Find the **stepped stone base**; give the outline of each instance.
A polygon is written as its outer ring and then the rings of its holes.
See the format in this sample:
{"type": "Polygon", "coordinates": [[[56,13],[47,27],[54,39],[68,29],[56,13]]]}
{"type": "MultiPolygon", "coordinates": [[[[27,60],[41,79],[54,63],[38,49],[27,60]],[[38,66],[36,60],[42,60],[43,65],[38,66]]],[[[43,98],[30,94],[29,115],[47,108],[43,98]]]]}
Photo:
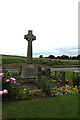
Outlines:
{"type": "Polygon", "coordinates": [[[35,82],[37,78],[37,68],[35,67],[31,64],[25,64],[22,69],[22,71],[21,75],[22,79],[26,82],[35,82]]]}

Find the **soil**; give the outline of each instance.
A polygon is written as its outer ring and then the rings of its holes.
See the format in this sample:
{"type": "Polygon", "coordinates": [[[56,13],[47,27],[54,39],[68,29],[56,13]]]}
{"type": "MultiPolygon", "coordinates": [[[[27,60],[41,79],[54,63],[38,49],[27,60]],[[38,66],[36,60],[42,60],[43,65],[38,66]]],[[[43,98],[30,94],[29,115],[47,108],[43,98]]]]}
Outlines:
{"type": "MultiPolygon", "coordinates": [[[[11,64],[4,64],[3,67],[6,68],[15,68],[25,65],[25,63],[13,63],[11,64]]],[[[32,64],[36,67],[37,67],[50,68],[54,66],[43,65],[39,64],[32,64]]]]}

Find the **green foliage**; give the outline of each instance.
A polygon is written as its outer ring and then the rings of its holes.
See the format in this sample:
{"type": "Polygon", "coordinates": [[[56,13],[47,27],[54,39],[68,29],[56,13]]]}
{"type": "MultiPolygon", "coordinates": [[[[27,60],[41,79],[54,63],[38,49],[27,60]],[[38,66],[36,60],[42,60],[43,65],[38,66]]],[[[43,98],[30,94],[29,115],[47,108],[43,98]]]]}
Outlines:
{"type": "Polygon", "coordinates": [[[39,90],[41,87],[41,76],[39,76],[37,82],[37,86],[39,90]]]}
{"type": "Polygon", "coordinates": [[[41,88],[42,92],[49,96],[50,96],[51,92],[52,85],[51,82],[47,77],[41,76],[41,88]]]}
{"type": "Polygon", "coordinates": [[[75,86],[79,86],[80,79],[80,75],[75,75],[73,78],[73,85],[75,86]]]}
{"type": "Polygon", "coordinates": [[[16,99],[19,100],[26,100],[31,98],[31,92],[29,92],[29,88],[25,87],[27,88],[21,89],[21,90],[17,92],[17,96],[16,99]]]}
{"type": "Polygon", "coordinates": [[[8,92],[8,94],[3,94],[2,97],[3,100],[12,99],[16,99],[17,94],[18,90],[18,88],[16,84],[12,83],[10,82],[12,81],[6,82],[6,80],[10,78],[9,74],[8,77],[6,74],[4,78],[2,78],[2,90],[6,89],[8,92]]]}
{"type": "Polygon", "coordinates": [[[65,80],[65,84],[70,85],[72,85],[72,82],[69,80],[65,80]]]}
{"type": "Polygon", "coordinates": [[[11,75],[9,76],[16,75],[20,75],[20,72],[18,71],[8,71],[7,74],[11,75]]]}
{"type": "Polygon", "coordinates": [[[55,79],[54,78],[58,79],[56,80],[60,79],[59,73],[60,75],[59,71],[56,71],[56,74],[55,71],[51,71],[50,76],[51,74],[51,78],[55,79]]]}

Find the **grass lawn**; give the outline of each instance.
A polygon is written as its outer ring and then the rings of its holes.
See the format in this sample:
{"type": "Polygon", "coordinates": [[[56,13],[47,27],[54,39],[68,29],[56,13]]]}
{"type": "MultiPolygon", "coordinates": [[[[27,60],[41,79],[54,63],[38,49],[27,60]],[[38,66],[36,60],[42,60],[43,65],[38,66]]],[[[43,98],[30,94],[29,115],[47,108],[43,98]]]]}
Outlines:
{"type": "Polygon", "coordinates": [[[40,99],[23,101],[11,102],[3,103],[2,108],[3,119],[4,118],[78,118],[78,95],[64,95],[62,96],[52,97],[48,98],[44,98],[40,99]]]}
{"type": "Polygon", "coordinates": [[[74,81],[72,80],[73,78],[73,72],[71,71],[65,71],[65,80],[70,80],[72,82],[74,81]]]}

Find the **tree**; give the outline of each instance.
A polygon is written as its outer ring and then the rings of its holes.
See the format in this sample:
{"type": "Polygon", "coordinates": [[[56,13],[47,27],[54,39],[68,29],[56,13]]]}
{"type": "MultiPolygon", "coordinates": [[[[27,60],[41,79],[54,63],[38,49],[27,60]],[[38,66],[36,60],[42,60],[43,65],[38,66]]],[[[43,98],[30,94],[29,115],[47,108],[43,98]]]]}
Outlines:
{"type": "Polygon", "coordinates": [[[54,59],[55,59],[55,56],[53,55],[49,55],[49,57],[47,58],[54,59]]]}
{"type": "Polygon", "coordinates": [[[61,57],[59,56],[57,56],[56,59],[61,59],[61,57]]]}
{"type": "Polygon", "coordinates": [[[61,59],[69,59],[69,56],[65,55],[63,55],[62,54],[61,59]]]}
{"type": "Polygon", "coordinates": [[[40,55],[39,58],[43,58],[43,55],[40,55]]]}
{"type": "Polygon", "coordinates": [[[78,54],[77,59],[80,60],[80,55],[79,56],[78,54]]]}
{"type": "Polygon", "coordinates": [[[74,56],[69,59],[73,60],[77,60],[77,58],[78,57],[74,56]]]}

